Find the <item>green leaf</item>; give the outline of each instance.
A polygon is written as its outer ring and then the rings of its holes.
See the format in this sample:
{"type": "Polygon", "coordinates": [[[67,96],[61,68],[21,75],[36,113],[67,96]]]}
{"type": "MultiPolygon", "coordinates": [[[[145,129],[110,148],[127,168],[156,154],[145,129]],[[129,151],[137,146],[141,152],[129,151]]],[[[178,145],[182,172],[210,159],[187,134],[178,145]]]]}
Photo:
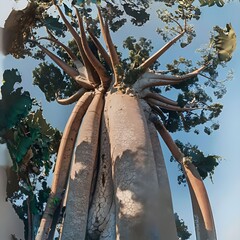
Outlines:
{"type": "Polygon", "coordinates": [[[6,113],[6,121],[7,119],[6,127],[9,128],[10,128],[15,125],[17,121],[26,116],[29,112],[32,106],[32,100],[28,92],[23,92],[22,94],[17,91],[16,90],[8,99],[8,109],[6,113]]]}
{"type": "Polygon", "coordinates": [[[225,3],[224,0],[199,0],[200,4],[200,6],[207,6],[211,7],[215,5],[215,4],[219,7],[223,7],[225,3]]]}
{"type": "Polygon", "coordinates": [[[56,98],[56,92],[62,92],[67,89],[67,85],[65,81],[64,82],[64,77],[59,68],[57,67],[53,64],[48,64],[44,62],[39,64],[39,65],[33,72],[34,85],[36,85],[42,90],[45,95],[47,101],[54,101],[56,98]]]}
{"type": "Polygon", "coordinates": [[[12,148],[12,154],[15,155],[15,158],[18,163],[20,163],[21,162],[23,158],[26,154],[28,150],[38,137],[39,136],[39,132],[38,129],[30,129],[30,132],[29,137],[24,136],[20,138],[19,139],[15,149],[12,148]]]}
{"type": "Polygon", "coordinates": [[[31,212],[33,215],[37,215],[38,213],[38,208],[37,207],[38,203],[35,194],[30,201],[30,206],[31,212]]]}
{"type": "Polygon", "coordinates": [[[85,0],[75,0],[75,2],[74,0],[72,4],[75,4],[80,6],[84,4],[85,0]]]}
{"type": "Polygon", "coordinates": [[[3,98],[4,98],[10,94],[14,89],[13,86],[14,88],[15,83],[21,83],[22,80],[20,75],[17,69],[11,69],[13,70],[8,70],[4,71],[3,76],[3,84],[1,88],[2,99],[3,98]]]}
{"type": "Polygon", "coordinates": [[[188,227],[187,227],[182,219],[180,219],[177,213],[173,214],[175,215],[175,221],[177,230],[177,234],[179,238],[180,239],[185,240],[189,239],[192,234],[188,232],[188,227]]]}
{"type": "Polygon", "coordinates": [[[18,122],[28,114],[31,109],[32,105],[32,100],[30,96],[29,92],[22,92],[22,88],[18,88],[14,91],[14,84],[17,82],[22,82],[21,78],[16,69],[11,69],[13,70],[6,70],[3,75],[4,77],[4,82],[2,87],[1,88],[2,94],[2,98],[0,101],[0,132],[3,132],[17,124],[17,122],[18,122]]]}
{"type": "Polygon", "coordinates": [[[232,24],[226,24],[226,29],[221,29],[220,27],[216,26],[214,30],[218,32],[218,34],[214,39],[215,47],[218,53],[218,57],[220,61],[224,61],[226,62],[230,60],[234,51],[236,48],[237,41],[235,32],[231,25],[232,24]]]}
{"type": "MultiPolygon", "coordinates": [[[[199,150],[197,146],[195,145],[191,145],[190,143],[184,144],[178,140],[176,142],[177,145],[183,153],[184,155],[190,157],[192,160],[192,162],[196,167],[202,179],[204,179],[209,176],[211,179],[215,169],[219,164],[220,159],[222,158],[216,155],[209,155],[205,156],[203,152],[199,150]]],[[[185,178],[184,175],[180,175],[179,177],[178,175],[178,180],[179,184],[185,182],[185,178]]],[[[209,131],[211,131],[210,128],[209,131]]]]}
{"type": "Polygon", "coordinates": [[[39,108],[36,112],[32,112],[29,116],[27,122],[27,123],[31,128],[40,129],[40,133],[43,135],[45,135],[52,136],[55,132],[55,130],[49,125],[51,124],[47,124],[46,120],[43,116],[42,114],[42,110],[40,109],[39,108]]]}
{"type": "Polygon", "coordinates": [[[65,12],[65,16],[66,14],[67,16],[72,17],[72,11],[67,5],[63,3],[64,8],[65,12]]]}
{"type": "Polygon", "coordinates": [[[48,16],[48,17],[44,19],[44,23],[47,28],[53,31],[54,31],[57,36],[64,36],[64,30],[66,30],[66,28],[64,24],[60,23],[58,18],[55,18],[51,16],[48,16]]]}
{"type": "Polygon", "coordinates": [[[207,135],[210,135],[212,131],[211,130],[209,127],[206,127],[205,126],[204,131],[207,135]]]}

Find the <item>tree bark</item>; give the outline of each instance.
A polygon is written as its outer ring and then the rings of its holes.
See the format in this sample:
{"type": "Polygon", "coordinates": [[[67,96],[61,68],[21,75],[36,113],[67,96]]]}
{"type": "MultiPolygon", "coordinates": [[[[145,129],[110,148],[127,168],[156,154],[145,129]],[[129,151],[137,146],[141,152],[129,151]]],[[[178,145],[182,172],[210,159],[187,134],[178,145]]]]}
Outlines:
{"type": "Polygon", "coordinates": [[[151,142],[145,117],[140,105],[137,99],[128,95],[124,95],[115,91],[108,96],[107,112],[109,119],[109,132],[111,147],[111,152],[113,167],[113,176],[115,197],[116,209],[116,239],[121,239],[125,240],[132,239],[150,239],[160,239],[159,222],[160,211],[159,204],[159,195],[158,182],[153,152],[151,142]]]}
{"type": "Polygon", "coordinates": [[[156,168],[158,179],[159,191],[160,211],[161,215],[159,216],[160,222],[159,222],[161,238],[162,240],[166,235],[168,240],[176,240],[177,238],[177,232],[173,208],[171,192],[167,171],[160,143],[156,130],[153,124],[149,121],[148,120],[148,124],[150,135],[151,141],[153,149],[156,168]]]}
{"type": "Polygon", "coordinates": [[[71,169],[71,173],[69,181],[69,187],[67,200],[66,213],[66,217],[65,217],[62,235],[62,239],[66,240],[75,239],[84,240],[86,235],[86,231],[88,215],[89,203],[90,196],[94,169],[96,168],[96,162],[97,154],[100,123],[103,106],[103,93],[97,92],[86,113],[79,131],[79,135],[77,140],[74,160],[71,169]]]}
{"type": "Polygon", "coordinates": [[[56,164],[54,171],[54,176],[51,191],[40,225],[36,238],[36,240],[46,240],[48,237],[52,222],[52,218],[54,215],[54,213],[60,203],[65,190],[69,171],[70,164],[72,157],[75,141],[77,136],[78,130],[80,126],[82,117],[83,117],[93,97],[92,93],[88,92],[83,95],[75,106],[67,123],[62,137],[60,146],[58,152],[56,164]]]}
{"type": "Polygon", "coordinates": [[[216,234],[213,216],[209,199],[203,182],[196,168],[183,154],[177,146],[171,137],[169,133],[161,123],[155,121],[154,124],[157,129],[171,152],[175,159],[180,163],[182,167],[187,180],[191,197],[193,208],[193,213],[195,222],[196,234],[197,240],[203,240],[201,239],[212,240],[217,240],[216,234]]]}
{"type": "Polygon", "coordinates": [[[207,192],[200,175],[199,174],[195,166],[189,161],[185,161],[183,164],[184,169],[189,188],[191,197],[194,216],[194,220],[196,232],[196,236],[197,240],[207,239],[208,240],[217,240],[214,222],[211,208],[210,203],[207,192]]]}
{"type": "Polygon", "coordinates": [[[89,211],[88,224],[88,233],[91,239],[107,239],[109,240],[116,239],[115,228],[115,205],[113,188],[112,169],[112,164],[110,150],[110,145],[108,133],[106,113],[106,107],[102,117],[101,128],[100,149],[99,160],[99,164],[95,190],[92,203],[89,211]]]}

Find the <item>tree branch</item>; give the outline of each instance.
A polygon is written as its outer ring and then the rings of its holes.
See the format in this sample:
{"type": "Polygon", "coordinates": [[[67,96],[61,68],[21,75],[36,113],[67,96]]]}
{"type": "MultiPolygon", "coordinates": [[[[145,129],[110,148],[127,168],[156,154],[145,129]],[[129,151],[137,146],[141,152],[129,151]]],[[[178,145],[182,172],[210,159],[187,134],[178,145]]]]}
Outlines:
{"type": "Polygon", "coordinates": [[[157,130],[166,144],[172,154],[177,161],[182,165],[184,156],[183,154],[178,147],[165,127],[160,121],[160,120],[154,118],[152,121],[154,124],[157,130]]]}
{"type": "Polygon", "coordinates": [[[79,74],[83,76],[82,77],[86,79],[86,69],[84,65],[82,63],[73,53],[70,49],[70,48],[65,45],[59,41],[52,35],[49,34],[51,34],[49,30],[47,30],[48,34],[52,37],[50,38],[46,37],[42,37],[37,39],[38,41],[41,40],[46,40],[51,41],[57,45],[63,48],[71,59],[78,70],[79,74]]]}
{"type": "Polygon", "coordinates": [[[84,63],[84,65],[86,65],[85,60],[86,59],[84,55],[85,55],[81,44],[81,40],[80,37],[76,31],[70,23],[66,18],[61,9],[58,5],[54,3],[54,4],[56,7],[62,19],[68,30],[69,30],[78,46],[80,54],[84,63]]]}
{"type": "Polygon", "coordinates": [[[91,190],[92,180],[95,168],[96,168],[99,143],[99,134],[102,112],[104,104],[103,93],[99,92],[95,92],[95,95],[85,114],[81,127],[78,132],[78,137],[76,143],[76,148],[71,169],[71,173],[69,177],[69,183],[67,203],[66,214],[64,221],[64,223],[62,235],[62,239],[85,239],[86,234],[86,230],[88,221],[87,220],[90,203],[89,198],[91,194],[91,190]]]}
{"type": "Polygon", "coordinates": [[[159,107],[152,104],[148,102],[148,103],[153,111],[157,114],[160,118],[165,120],[166,118],[163,112],[159,107]]]}
{"type": "Polygon", "coordinates": [[[146,88],[155,86],[174,85],[181,83],[187,80],[197,76],[198,74],[206,68],[206,66],[203,66],[198,69],[194,71],[187,74],[176,76],[168,76],[166,75],[158,74],[151,72],[147,72],[142,75],[136,82],[133,87],[135,91],[139,92],[140,91],[146,88]]]}
{"type": "Polygon", "coordinates": [[[63,61],[57,56],[44,47],[39,43],[35,41],[31,41],[33,42],[45,53],[62,69],[71,77],[81,86],[87,89],[93,89],[93,86],[88,83],[86,78],[85,80],[82,75],[81,77],[78,72],[73,68],[71,67],[63,61]]]}
{"type": "Polygon", "coordinates": [[[60,99],[58,98],[56,99],[59,104],[64,105],[69,105],[77,101],[77,99],[78,101],[81,96],[82,98],[82,96],[86,91],[86,89],[82,88],[81,89],[68,98],[64,99],[60,99]]]}
{"type": "Polygon", "coordinates": [[[161,108],[171,111],[183,112],[188,111],[196,110],[198,108],[186,108],[182,107],[184,108],[181,107],[169,104],[167,104],[156,99],[150,98],[149,97],[146,101],[151,104],[153,104],[159,106],[161,108]]]}
{"type": "Polygon", "coordinates": [[[77,71],[73,68],[71,67],[67,64],[61,59],[58,56],[51,52],[46,48],[36,41],[31,41],[33,42],[46,54],[63,70],[71,77],[74,78],[79,75],[77,71]]]}
{"type": "Polygon", "coordinates": [[[75,61],[78,60],[78,59],[75,54],[71,51],[71,49],[61,42],[56,38],[54,36],[49,29],[46,28],[46,30],[48,34],[51,37],[49,38],[42,38],[40,39],[45,39],[53,42],[57,45],[63,48],[71,59],[73,60],[71,61],[75,61]]]}
{"type": "Polygon", "coordinates": [[[49,34],[51,38],[45,38],[45,39],[53,42],[64,49],[68,55],[72,60],[78,70],[79,74],[86,78],[87,77],[86,74],[86,68],[83,64],[71,50],[70,48],[65,45],[57,39],[54,36],[47,28],[47,33],[49,34]]]}
{"type": "Polygon", "coordinates": [[[183,36],[186,31],[184,29],[182,32],[171,40],[158,51],[153,55],[147,59],[144,63],[143,63],[137,68],[144,70],[142,71],[146,71],[152,64],[154,64],[155,61],[163,54],[175,43],[183,36]]]}
{"type": "Polygon", "coordinates": [[[145,96],[145,98],[152,98],[160,101],[166,104],[168,104],[174,106],[178,106],[178,102],[172,100],[159,94],[155,93],[153,93],[149,91],[145,96]]]}
{"type": "Polygon", "coordinates": [[[195,224],[196,231],[198,239],[204,239],[215,240],[217,239],[215,229],[213,217],[208,195],[202,180],[196,168],[189,159],[190,158],[185,157],[171,137],[168,131],[158,119],[154,118],[152,120],[156,128],[166,144],[174,157],[181,165],[186,178],[191,196],[193,208],[194,219],[196,219],[195,224]]]}
{"type": "Polygon", "coordinates": [[[78,131],[75,129],[79,129],[82,119],[90,104],[93,98],[93,92],[87,92],[80,98],[78,102],[75,106],[67,123],[62,137],[57,156],[57,159],[54,171],[54,176],[51,189],[51,193],[48,200],[41,222],[37,233],[36,240],[42,240],[48,239],[48,236],[52,222],[52,217],[61,201],[64,192],[66,188],[67,181],[75,143],[77,136],[78,131]]]}
{"type": "Polygon", "coordinates": [[[78,20],[80,30],[81,38],[82,45],[85,53],[88,59],[98,74],[105,90],[109,87],[110,78],[107,75],[106,71],[102,64],[100,62],[94,55],[89,47],[85,33],[82,20],[78,11],[76,11],[76,13],[78,20]]]}
{"type": "Polygon", "coordinates": [[[110,57],[112,68],[114,72],[115,80],[115,84],[119,84],[121,81],[121,80],[118,74],[117,67],[120,63],[119,57],[116,50],[111,38],[108,26],[109,25],[105,22],[104,24],[103,18],[102,16],[100,7],[99,6],[97,7],[98,11],[98,15],[100,23],[100,25],[104,40],[106,44],[110,54],[110,57]]]}
{"type": "Polygon", "coordinates": [[[33,219],[32,215],[31,210],[30,196],[28,196],[27,200],[26,198],[27,208],[27,214],[28,230],[28,240],[32,240],[33,238],[33,219]]]}
{"type": "MultiPolygon", "coordinates": [[[[97,78],[93,75],[93,67],[86,56],[81,43],[81,39],[77,32],[76,31],[69,22],[66,18],[62,11],[60,7],[54,3],[63,21],[68,29],[72,35],[74,39],[77,44],[81,58],[86,68],[89,82],[93,85],[95,85],[97,84],[96,81],[97,78]]],[[[75,7],[76,11],[78,10],[75,7]]]]}
{"type": "Polygon", "coordinates": [[[99,41],[94,34],[91,29],[87,29],[88,32],[93,42],[98,49],[100,53],[110,68],[111,66],[112,68],[111,60],[108,54],[99,41]]]}

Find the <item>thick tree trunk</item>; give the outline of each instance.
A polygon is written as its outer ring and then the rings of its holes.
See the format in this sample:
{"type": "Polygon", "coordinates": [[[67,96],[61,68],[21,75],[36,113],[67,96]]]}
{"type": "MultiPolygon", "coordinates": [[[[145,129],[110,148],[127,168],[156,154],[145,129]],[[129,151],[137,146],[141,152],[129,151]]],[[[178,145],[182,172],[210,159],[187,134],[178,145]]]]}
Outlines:
{"type": "Polygon", "coordinates": [[[97,92],[86,113],[83,120],[82,125],[79,131],[79,135],[77,141],[75,153],[75,158],[71,168],[71,173],[69,181],[69,187],[67,201],[66,211],[66,215],[63,228],[62,239],[67,240],[74,239],[85,240],[88,215],[89,203],[93,174],[94,170],[96,167],[96,162],[98,146],[99,131],[102,112],[103,106],[103,93],[97,92]]]}
{"type": "Polygon", "coordinates": [[[110,145],[106,119],[106,107],[102,117],[101,128],[100,148],[99,159],[99,163],[98,172],[94,194],[92,203],[89,211],[88,224],[88,232],[90,239],[105,239],[111,240],[116,239],[115,226],[115,204],[113,188],[112,171],[112,164],[110,150],[110,145]]]}
{"type": "Polygon", "coordinates": [[[155,128],[153,124],[154,123],[148,122],[149,131],[154,154],[155,164],[156,164],[156,168],[158,179],[159,190],[160,212],[161,213],[159,217],[160,221],[159,223],[161,236],[168,236],[167,239],[170,240],[176,240],[177,238],[177,232],[173,208],[171,192],[168,176],[167,170],[165,164],[164,158],[161,147],[159,139],[155,128]]]}
{"type": "Polygon", "coordinates": [[[156,169],[158,179],[159,191],[160,210],[161,214],[159,217],[160,221],[160,228],[161,236],[167,236],[169,240],[177,240],[177,232],[173,208],[171,192],[167,171],[163,154],[157,131],[154,125],[151,120],[152,117],[156,117],[153,114],[151,109],[147,103],[143,100],[141,100],[141,104],[144,110],[145,116],[147,120],[148,127],[150,135],[151,142],[153,150],[156,169]]]}
{"type": "MultiPolygon", "coordinates": [[[[160,239],[160,234],[159,217],[161,213],[159,206],[159,193],[158,182],[155,164],[153,151],[146,121],[143,111],[137,99],[128,95],[124,95],[115,91],[108,96],[107,112],[109,119],[109,129],[111,148],[111,152],[113,167],[113,176],[115,197],[116,209],[116,239],[121,239],[125,240],[132,239],[155,239],[160,239]]],[[[162,238],[168,239],[168,236],[162,236],[162,238]]]]}
{"type": "Polygon", "coordinates": [[[56,164],[54,171],[54,177],[51,190],[51,193],[47,203],[45,211],[40,224],[36,238],[36,240],[46,240],[48,237],[52,222],[55,211],[60,203],[65,190],[68,177],[70,164],[72,157],[75,142],[77,135],[78,130],[80,126],[82,118],[84,115],[92,99],[93,95],[91,92],[88,92],[83,95],[77,103],[73,110],[69,119],[67,123],[62,137],[61,142],[58,153],[56,164]]]}

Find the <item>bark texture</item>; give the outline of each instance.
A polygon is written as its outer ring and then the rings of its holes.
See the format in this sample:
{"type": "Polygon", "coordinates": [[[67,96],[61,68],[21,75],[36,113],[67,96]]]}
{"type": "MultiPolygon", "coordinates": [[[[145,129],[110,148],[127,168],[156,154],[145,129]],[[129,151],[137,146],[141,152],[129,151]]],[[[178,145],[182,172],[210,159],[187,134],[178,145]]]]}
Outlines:
{"type": "Polygon", "coordinates": [[[159,206],[159,194],[158,181],[153,151],[145,117],[137,98],[115,92],[108,95],[108,102],[107,111],[109,119],[109,130],[111,146],[111,154],[113,166],[113,176],[115,197],[116,209],[116,239],[160,239],[159,222],[160,209],[159,206]]]}
{"type": "Polygon", "coordinates": [[[87,112],[84,117],[77,141],[74,159],[71,169],[71,173],[70,177],[66,211],[66,215],[63,228],[62,239],[66,240],[75,239],[85,239],[86,233],[88,214],[89,203],[92,181],[94,169],[96,166],[96,162],[98,146],[99,130],[102,110],[103,108],[103,94],[99,92],[96,92],[94,98],[89,107],[87,112]]]}
{"type": "Polygon", "coordinates": [[[197,240],[203,240],[201,239],[212,240],[217,240],[216,234],[213,216],[210,203],[206,189],[202,180],[196,168],[187,157],[184,156],[171,137],[169,133],[163,125],[158,121],[154,123],[161,136],[165,142],[174,157],[181,165],[187,180],[191,197],[192,202],[194,219],[195,223],[196,233],[197,240]]]}
{"type": "Polygon", "coordinates": [[[159,225],[160,227],[160,231],[162,238],[166,235],[168,240],[176,240],[177,238],[177,231],[176,227],[174,214],[172,200],[171,191],[166,167],[162,151],[158,136],[155,128],[153,124],[149,121],[148,120],[148,124],[150,135],[151,141],[153,149],[156,168],[158,180],[159,189],[160,213],[159,219],[160,219],[159,225]]]}
{"type": "Polygon", "coordinates": [[[89,212],[88,223],[88,235],[90,239],[115,239],[115,204],[113,187],[112,172],[112,166],[110,150],[110,145],[107,125],[106,108],[102,117],[101,128],[101,132],[100,143],[98,171],[94,193],[93,198],[89,212]]]}
{"type": "Polygon", "coordinates": [[[196,168],[191,162],[187,161],[183,163],[184,169],[186,175],[189,188],[192,202],[194,218],[196,233],[197,240],[203,240],[201,239],[212,240],[217,240],[214,222],[211,208],[210,203],[206,189],[198,172],[196,168]]]}
{"type": "Polygon", "coordinates": [[[56,210],[60,203],[66,187],[69,171],[70,163],[72,158],[73,150],[78,131],[81,123],[81,120],[85,113],[94,95],[90,92],[84,94],[82,98],[78,101],[72,112],[70,117],[67,123],[63,134],[58,152],[58,155],[54,172],[54,176],[50,196],[47,203],[46,208],[37,233],[36,240],[44,240],[48,238],[49,230],[50,232],[52,222],[52,218],[56,210]]]}

